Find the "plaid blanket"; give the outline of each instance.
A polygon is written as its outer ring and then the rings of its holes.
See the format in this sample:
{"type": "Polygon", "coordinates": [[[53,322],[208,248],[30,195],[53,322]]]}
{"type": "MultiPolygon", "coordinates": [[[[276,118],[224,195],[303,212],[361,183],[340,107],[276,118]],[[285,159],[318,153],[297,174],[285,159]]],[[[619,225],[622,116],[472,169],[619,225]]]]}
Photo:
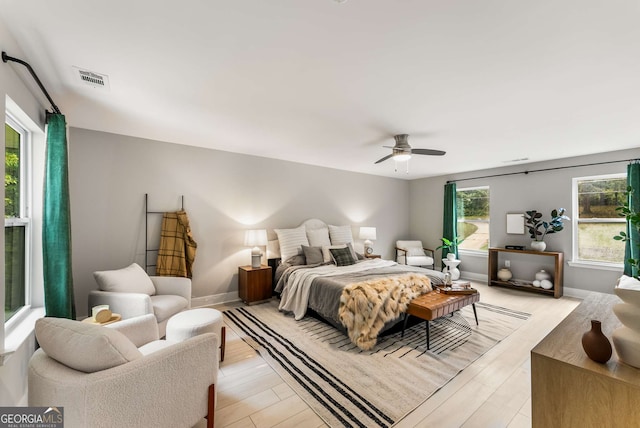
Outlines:
{"type": "Polygon", "coordinates": [[[177,212],[168,212],[163,214],[163,218],[160,239],[160,243],[157,260],[156,275],[163,276],[167,276],[192,277],[192,268],[195,258],[197,245],[192,236],[188,218],[186,212],[182,210],[177,212]]]}

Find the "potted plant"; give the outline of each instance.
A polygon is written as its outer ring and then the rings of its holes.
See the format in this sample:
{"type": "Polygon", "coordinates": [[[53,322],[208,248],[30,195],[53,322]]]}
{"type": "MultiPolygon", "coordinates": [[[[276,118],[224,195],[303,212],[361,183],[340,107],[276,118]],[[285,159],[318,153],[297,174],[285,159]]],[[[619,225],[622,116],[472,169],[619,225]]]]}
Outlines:
{"type": "MultiPolygon", "coordinates": [[[[622,206],[618,206],[616,209],[619,215],[625,217],[627,224],[632,228],[639,232],[640,232],[640,213],[633,210],[629,203],[630,198],[629,197],[633,192],[631,185],[627,189],[625,201],[626,201],[622,206]]],[[[638,268],[640,268],[640,260],[638,259],[630,258],[625,261],[631,266],[632,272],[638,272],[638,268]]],[[[627,235],[626,231],[622,231],[612,239],[625,242],[630,241],[631,237],[627,235]]],[[[634,277],[640,281],[640,274],[636,274],[634,277]]]]}
{"type": "Polygon", "coordinates": [[[441,237],[442,244],[436,248],[436,250],[441,249],[447,249],[447,253],[446,257],[453,260],[456,256],[457,250],[458,245],[464,241],[464,238],[457,236],[452,240],[447,239],[449,238],[441,237]]]}
{"type": "Polygon", "coordinates": [[[544,241],[545,235],[556,233],[564,230],[563,221],[571,219],[565,215],[566,211],[564,208],[560,208],[551,210],[551,221],[546,221],[542,220],[542,214],[536,210],[526,211],[525,216],[525,223],[530,235],[533,240],[531,244],[532,249],[539,251],[544,251],[546,247],[546,243],[544,241]]]}

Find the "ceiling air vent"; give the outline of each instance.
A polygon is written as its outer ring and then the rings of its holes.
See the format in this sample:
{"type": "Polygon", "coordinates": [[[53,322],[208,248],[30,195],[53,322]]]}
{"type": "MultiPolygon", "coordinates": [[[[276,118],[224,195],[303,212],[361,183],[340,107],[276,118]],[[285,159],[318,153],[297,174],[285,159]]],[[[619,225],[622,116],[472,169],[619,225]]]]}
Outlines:
{"type": "Polygon", "coordinates": [[[108,76],[105,74],[98,73],[77,67],[74,68],[81,83],[96,88],[100,88],[108,91],[110,89],[108,76]]]}

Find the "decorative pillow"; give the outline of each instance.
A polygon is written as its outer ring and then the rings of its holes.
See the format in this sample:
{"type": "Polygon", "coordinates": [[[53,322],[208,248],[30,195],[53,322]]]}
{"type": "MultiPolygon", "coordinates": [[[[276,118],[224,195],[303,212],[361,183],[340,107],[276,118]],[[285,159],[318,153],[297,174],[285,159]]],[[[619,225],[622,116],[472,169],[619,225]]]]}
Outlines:
{"type": "Polygon", "coordinates": [[[291,257],[302,252],[301,245],[309,245],[306,233],[305,226],[301,226],[293,229],[275,229],[279,242],[281,258],[283,260],[287,260],[291,257]]]}
{"type": "MultiPolygon", "coordinates": [[[[358,254],[353,247],[352,243],[348,243],[346,244],[347,248],[349,248],[354,259],[355,260],[359,260],[359,258],[358,254]]],[[[364,260],[364,255],[363,258],[364,260]]]]}
{"type": "Polygon", "coordinates": [[[322,228],[318,229],[307,230],[306,232],[309,243],[310,246],[317,247],[327,246],[331,245],[329,234],[329,230],[326,228],[322,228]]]}
{"type": "Polygon", "coordinates": [[[35,335],[40,346],[48,356],[73,369],[87,373],[91,373],[111,368],[141,358],[142,355],[131,341],[121,332],[101,326],[62,318],[45,317],[36,321],[35,330],[35,335]]]}
{"type": "Polygon", "coordinates": [[[347,248],[346,243],[341,245],[323,246],[322,249],[323,257],[323,261],[326,263],[333,262],[333,259],[331,253],[330,254],[330,249],[334,249],[347,248]]]}
{"type": "Polygon", "coordinates": [[[302,248],[306,259],[306,265],[310,265],[323,264],[324,260],[322,249],[322,247],[316,246],[304,246],[303,244],[302,248]]]}
{"type": "Polygon", "coordinates": [[[284,263],[289,265],[292,266],[299,266],[306,265],[307,263],[304,254],[297,254],[287,259],[284,263]]]}
{"type": "Polygon", "coordinates": [[[344,244],[353,242],[353,238],[351,226],[347,225],[343,226],[338,226],[328,225],[331,244],[333,245],[344,244]]]}
{"type": "Polygon", "coordinates": [[[98,284],[100,290],[104,291],[140,293],[149,295],[153,295],[157,292],[148,274],[138,264],[134,263],[123,269],[104,271],[97,271],[93,273],[95,279],[98,284]]]}
{"type": "Polygon", "coordinates": [[[352,265],[356,263],[356,259],[354,259],[350,249],[345,247],[346,248],[333,248],[329,250],[332,256],[334,261],[337,266],[347,266],[352,265]]]}
{"type": "Polygon", "coordinates": [[[425,256],[425,253],[423,249],[417,247],[407,248],[407,256],[425,256]]]}

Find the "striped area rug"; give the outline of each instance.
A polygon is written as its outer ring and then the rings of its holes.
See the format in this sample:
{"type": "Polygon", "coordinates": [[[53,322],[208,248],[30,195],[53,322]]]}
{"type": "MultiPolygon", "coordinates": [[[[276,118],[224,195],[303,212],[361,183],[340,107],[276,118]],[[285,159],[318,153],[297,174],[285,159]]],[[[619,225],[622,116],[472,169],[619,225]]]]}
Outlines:
{"type": "Polygon", "coordinates": [[[353,345],[344,333],[321,321],[308,316],[299,322],[277,310],[277,300],[260,305],[231,309],[224,313],[227,322],[248,344],[256,349],[262,356],[314,411],[331,427],[390,427],[418,406],[470,364],[527,321],[531,315],[480,302],[476,303],[479,322],[477,327],[470,306],[430,323],[431,342],[430,351],[426,350],[425,322],[420,322],[407,329],[403,338],[399,332],[382,336],[373,350],[364,352],[353,345]]]}

